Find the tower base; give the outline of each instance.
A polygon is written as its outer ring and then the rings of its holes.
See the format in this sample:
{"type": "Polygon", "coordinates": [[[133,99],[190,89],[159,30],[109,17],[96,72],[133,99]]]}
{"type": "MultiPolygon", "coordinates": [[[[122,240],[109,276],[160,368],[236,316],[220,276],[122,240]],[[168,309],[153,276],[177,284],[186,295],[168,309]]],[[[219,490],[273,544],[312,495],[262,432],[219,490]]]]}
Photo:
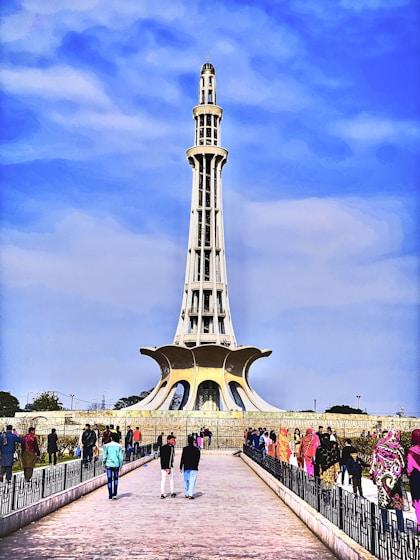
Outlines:
{"type": "Polygon", "coordinates": [[[128,410],[169,410],[174,396],[180,384],[183,388],[183,396],[177,410],[230,411],[278,411],[282,410],[269,404],[253,391],[248,382],[249,369],[253,362],[261,357],[266,357],[271,354],[271,350],[263,350],[250,346],[242,346],[231,349],[222,345],[211,344],[198,346],[191,348],[172,344],[156,348],[140,348],[141,354],[149,356],[158,363],[161,371],[161,379],[152,392],[143,400],[128,408],[128,410]]]}

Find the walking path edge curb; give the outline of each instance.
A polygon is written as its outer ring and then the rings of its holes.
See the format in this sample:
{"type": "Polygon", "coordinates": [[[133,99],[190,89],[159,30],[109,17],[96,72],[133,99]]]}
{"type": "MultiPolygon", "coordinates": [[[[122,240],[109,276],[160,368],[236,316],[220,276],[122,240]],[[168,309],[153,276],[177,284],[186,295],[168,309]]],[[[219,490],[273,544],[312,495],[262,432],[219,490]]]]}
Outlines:
{"type": "Polygon", "coordinates": [[[377,560],[376,558],[332,523],[325,518],[290,490],[283,485],[272,475],[266,471],[242,452],[239,456],[306,525],[337,557],[340,560],[377,560]]]}
{"type": "MultiPolygon", "coordinates": [[[[57,493],[32,504],[24,508],[16,510],[0,518],[0,538],[3,538],[12,533],[80,498],[98,488],[107,484],[106,472],[100,475],[81,483],[74,487],[57,493]]],[[[124,464],[120,471],[121,476],[153,460],[154,456],[152,455],[124,464]]]]}

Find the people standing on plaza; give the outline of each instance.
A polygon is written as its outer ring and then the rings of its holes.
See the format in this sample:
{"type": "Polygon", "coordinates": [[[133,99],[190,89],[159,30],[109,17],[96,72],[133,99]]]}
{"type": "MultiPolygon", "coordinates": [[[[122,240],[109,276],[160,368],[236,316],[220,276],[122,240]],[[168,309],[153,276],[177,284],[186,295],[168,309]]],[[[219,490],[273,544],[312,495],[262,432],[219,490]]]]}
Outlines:
{"type": "Polygon", "coordinates": [[[82,435],[81,441],[82,447],[82,462],[85,468],[88,468],[88,463],[92,462],[93,458],[93,451],[96,444],[96,434],[91,428],[90,424],[88,422],[84,428],[82,435]]]}
{"type": "Polygon", "coordinates": [[[49,465],[53,464],[54,466],[57,464],[58,442],[58,437],[55,428],[51,428],[51,432],[48,436],[47,441],[47,450],[49,457],[49,465]]]}
{"type": "Polygon", "coordinates": [[[290,461],[291,451],[287,433],[287,428],[280,428],[280,430],[277,439],[277,457],[279,461],[288,462],[290,461]]]}
{"type": "Polygon", "coordinates": [[[159,455],[163,444],[163,442],[164,432],[160,432],[162,433],[157,437],[156,445],[157,444],[159,455]]]}
{"type": "Polygon", "coordinates": [[[99,454],[100,436],[101,436],[99,428],[97,424],[95,423],[92,428],[96,435],[96,442],[93,450],[93,454],[96,456],[100,455],[99,454]]]}
{"type": "Polygon", "coordinates": [[[315,477],[318,477],[321,482],[321,494],[326,504],[330,503],[331,495],[331,490],[337,479],[340,470],[339,463],[339,456],[337,444],[335,441],[330,441],[329,433],[323,433],[320,439],[320,445],[316,448],[315,463],[315,470],[314,468],[315,477]]]}
{"type": "Polygon", "coordinates": [[[176,437],[171,434],[167,436],[167,443],[161,447],[160,457],[161,471],[161,499],[166,498],[165,490],[166,482],[169,479],[170,496],[174,498],[176,494],[174,491],[174,463],[175,451],[176,437]]]}
{"type": "Polygon", "coordinates": [[[317,430],[316,434],[319,440],[319,442],[321,438],[323,433],[324,433],[323,426],[319,426],[318,431],[317,430]]]}
{"type": "Polygon", "coordinates": [[[388,526],[388,519],[387,510],[395,509],[397,517],[398,527],[400,531],[404,531],[404,522],[402,510],[407,508],[406,498],[404,489],[401,480],[405,465],[405,455],[404,450],[400,443],[400,434],[397,430],[391,429],[386,434],[376,445],[373,451],[369,473],[372,480],[377,487],[378,495],[378,505],[381,509],[382,519],[386,529],[388,526]]]}
{"type": "Polygon", "coordinates": [[[356,449],[352,445],[351,439],[347,438],[344,443],[341,453],[340,463],[341,469],[341,484],[344,485],[345,474],[347,470],[348,476],[348,484],[350,484],[350,474],[347,466],[349,458],[351,453],[355,453],[356,449]]]}
{"type": "MultiPolygon", "coordinates": [[[[291,448],[293,460],[293,463],[299,467],[302,468],[302,466],[299,461],[299,450],[301,439],[301,435],[300,430],[299,428],[295,428],[292,439],[291,444],[291,448]]],[[[290,462],[292,463],[292,457],[290,462]]]]}
{"type": "Polygon", "coordinates": [[[125,445],[126,461],[130,461],[131,454],[134,448],[133,447],[133,431],[131,428],[131,426],[127,426],[127,430],[125,438],[125,445]]]}
{"type": "Polygon", "coordinates": [[[112,441],[112,436],[109,425],[107,425],[106,424],[105,429],[102,434],[102,445],[103,447],[112,441]]]}
{"type": "Polygon", "coordinates": [[[118,434],[114,433],[111,440],[104,448],[102,459],[102,465],[107,474],[107,484],[109,499],[117,499],[119,475],[120,468],[123,466],[123,452],[122,447],[118,442],[118,434]]]}
{"type": "Polygon", "coordinates": [[[335,441],[337,440],[335,435],[331,427],[327,427],[326,431],[329,437],[330,441],[335,441]]]}
{"type": "Polygon", "coordinates": [[[197,439],[198,448],[203,449],[204,443],[204,428],[203,428],[201,429],[200,430],[197,439]]]}
{"type": "Polygon", "coordinates": [[[133,433],[133,453],[135,458],[138,458],[140,454],[140,447],[142,440],[142,433],[139,427],[136,427],[136,428],[133,433]]]}
{"type": "Polygon", "coordinates": [[[417,522],[417,531],[420,535],[420,429],[414,429],[411,435],[411,441],[412,445],[407,452],[407,474],[409,478],[410,488],[413,505],[416,514],[417,522]]]}
{"type": "Polygon", "coordinates": [[[305,469],[309,476],[314,476],[314,462],[315,458],[316,450],[319,444],[319,439],[312,428],[307,428],[306,431],[305,436],[302,437],[300,446],[299,451],[299,458],[300,462],[305,469]]]}
{"type": "Polygon", "coordinates": [[[36,461],[40,459],[40,452],[37,439],[35,433],[35,427],[30,427],[27,434],[23,437],[22,442],[22,462],[24,473],[25,482],[29,482],[31,480],[36,461]]]}
{"type": "Polygon", "coordinates": [[[204,449],[209,449],[211,442],[212,433],[208,427],[204,427],[204,449]]]}
{"type": "Polygon", "coordinates": [[[185,498],[194,499],[194,492],[198,471],[198,467],[201,453],[199,448],[194,445],[194,438],[191,434],[188,438],[188,445],[183,448],[180,463],[180,470],[183,471],[184,483],[184,488],[185,498]]]}
{"type": "Polygon", "coordinates": [[[356,496],[359,492],[359,496],[363,497],[362,482],[362,474],[363,468],[370,466],[364,462],[355,449],[350,446],[349,448],[351,451],[350,455],[347,461],[347,465],[349,477],[352,481],[353,491],[356,496]]]}
{"type": "Polygon", "coordinates": [[[0,474],[0,482],[3,482],[4,478],[4,475],[6,475],[6,480],[9,484],[11,482],[12,474],[12,469],[14,460],[14,456],[16,444],[22,442],[22,438],[13,432],[13,428],[12,425],[7,425],[5,431],[4,431],[0,440],[0,463],[1,467],[0,474]]]}

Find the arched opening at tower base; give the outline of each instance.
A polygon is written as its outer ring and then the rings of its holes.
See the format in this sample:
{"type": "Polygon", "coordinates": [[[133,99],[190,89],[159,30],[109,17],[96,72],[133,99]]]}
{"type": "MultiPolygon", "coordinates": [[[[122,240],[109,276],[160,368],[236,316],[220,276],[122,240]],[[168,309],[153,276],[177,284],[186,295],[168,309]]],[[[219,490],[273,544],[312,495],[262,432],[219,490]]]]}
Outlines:
{"type": "Polygon", "coordinates": [[[241,388],[240,387],[239,383],[235,382],[230,382],[229,385],[228,384],[233,399],[236,405],[240,407],[243,411],[246,410],[245,405],[239,393],[238,388],[241,388]]]}
{"type": "Polygon", "coordinates": [[[220,386],[215,382],[210,380],[206,380],[201,383],[198,387],[195,401],[194,410],[220,411],[220,386]]]}

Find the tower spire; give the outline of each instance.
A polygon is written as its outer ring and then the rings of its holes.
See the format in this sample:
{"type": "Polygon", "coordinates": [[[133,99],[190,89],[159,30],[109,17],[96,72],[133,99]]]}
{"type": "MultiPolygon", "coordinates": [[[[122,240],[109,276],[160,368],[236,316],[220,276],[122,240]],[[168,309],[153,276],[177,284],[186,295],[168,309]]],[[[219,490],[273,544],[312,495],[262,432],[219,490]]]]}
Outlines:
{"type": "Polygon", "coordinates": [[[198,105],[192,110],[195,124],[194,146],[187,150],[187,158],[193,171],[191,214],[184,291],[179,320],[174,343],[190,347],[206,344],[218,344],[228,347],[237,347],[231,317],[228,296],[222,203],[222,170],[227,160],[228,151],[221,146],[220,126],[223,110],[216,103],[216,76],[214,66],[208,61],[202,66],[199,82],[198,105]]]}

